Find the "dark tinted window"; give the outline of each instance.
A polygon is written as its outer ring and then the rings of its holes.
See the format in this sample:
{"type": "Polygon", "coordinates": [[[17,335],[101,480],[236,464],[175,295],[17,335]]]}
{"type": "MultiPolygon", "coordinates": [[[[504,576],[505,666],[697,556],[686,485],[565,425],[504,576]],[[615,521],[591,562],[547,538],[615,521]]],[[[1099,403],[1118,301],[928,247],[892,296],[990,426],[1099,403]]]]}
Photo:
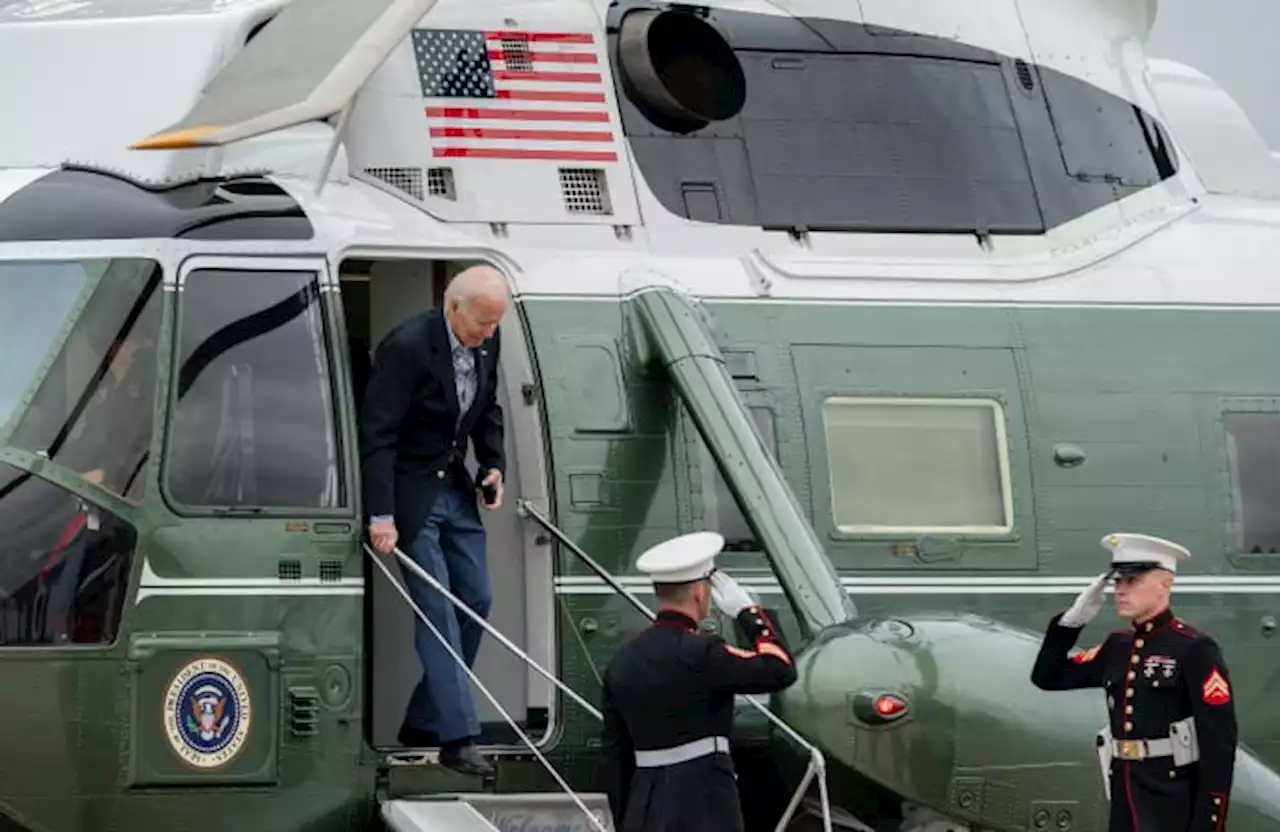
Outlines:
{"type": "MultiPolygon", "coordinates": [[[[745,78],[745,101],[739,114],[679,133],[654,112],[657,100],[641,72],[629,76],[621,48],[612,55],[624,128],[643,178],[667,211],[699,221],[783,230],[945,233],[1039,234],[1172,176],[1178,167],[1167,137],[1153,117],[1087,80],[946,38],[834,20],[718,9],[706,16],[735,54],[745,78]]],[[[667,89],[696,89],[705,78],[672,63],[662,81],[667,89]]],[[[646,0],[618,0],[610,5],[609,21],[626,29],[627,8],[652,5],[646,0]]],[[[651,56],[684,46],[657,42],[657,26],[646,34],[651,56]]]]}
{"type": "Polygon", "coordinates": [[[54,461],[119,494],[135,499],[143,493],[152,429],[156,374],[156,350],[162,307],[162,268],[147,260],[117,260],[110,263],[45,376],[10,441],[17,446],[33,452],[45,452],[54,461]]]}
{"type": "Polygon", "coordinates": [[[1280,413],[1229,413],[1224,416],[1232,504],[1230,545],[1234,551],[1244,553],[1280,553],[1280,413]]]}
{"type": "MultiPolygon", "coordinates": [[[[720,533],[726,538],[726,549],[758,551],[759,547],[755,534],[748,523],[719,466],[704,445],[703,454],[714,481],[705,503],[707,522],[706,528],[720,533]]],[[[777,459],[777,444],[773,411],[766,407],[750,407],[749,411],[758,431],[763,439],[765,452],[777,459]]]]}
{"type": "Polygon", "coordinates": [[[0,647],[114,643],[118,632],[136,540],[134,528],[108,511],[83,506],[78,498],[52,484],[0,463],[0,598],[0,647]]]}
{"type": "Polygon", "coordinates": [[[343,504],[326,332],[317,275],[313,272],[205,269],[189,273],[181,290],[178,357],[174,390],[177,400],[170,428],[165,477],[170,496],[184,505],[237,508],[332,508],[343,504]]]}
{"type": "Polygon", "coordinates": [[[967,62],[887,55],[780,55],[744,52],[741,57],[752,95],[741,121],[762,226],[776,228],[807,227],[816,230],[888,229],[906,231],[948,231],[965,230],[1038,231],[1043,227],[1029,170],[1000,67],[967,62]]]}

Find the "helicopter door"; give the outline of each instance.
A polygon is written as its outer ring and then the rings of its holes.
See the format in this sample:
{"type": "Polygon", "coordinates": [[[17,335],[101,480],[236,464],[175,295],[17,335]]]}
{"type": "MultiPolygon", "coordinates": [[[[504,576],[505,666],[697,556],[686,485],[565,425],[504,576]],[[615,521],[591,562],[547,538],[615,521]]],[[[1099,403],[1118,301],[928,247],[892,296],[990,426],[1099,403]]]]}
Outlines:
{"type": "MultiPolygon", "coordinates": [[[[148,709],[160,709],[168,691],[188,713],[201,702],[173,692],[175,672],[208,666],[221,682],[215,693],[252,717],[230,725],[237,732],[233,754],[215,731],[161,734],[159,719],[140,722],[135,785],[190,782],[196,765],[199,781],[290,785],[277,770],[278,754],[314,754],[322,742],[331,751],[346,722],[358,720],[363,581],[354,493],[352,427],[337,406],[335,287],[322,258],[198,257],[185,262],[179,274],[159,485],[167,514],[153,538],[138,591],[138,638],[139,690],[148,709]]],[[[355,753],[359,739],[351,739],[346,753],[355,753]]]]}
{"type": "Polygon", "coordinates": [[[116,775],[95,764],[128,754],[129,690],[121,673],[129,648],[129,632],[136,620],[129,602],[130,577],[146,548],[149,526],[143,502],[154,493],[148,482],[155,466],[148,465],[164,294],[162,264],[143,258],[0,262],[0,284],[27,286],[32,294],[9,319],[10,362],[18,368],[18,395],[5,401],[0,422],[9,422],[12,432],[0,439],[0,699],[0,830],[89,829],[102,818],[100,797],[116,775]]]}
{"type": "MultiPolygon", "coordinates": [[[[516,508],[520,498],[541,501],[545,492],[547,455],[535,400],[525,392],[535,373],[522,330],[520,313],[514,304],[503,323],[497,397],[504,414],[504,440],[507,463],[504,505],[496,511],[480,512],[485,529],[485,555],[493,600],[487,621],[546,668],[556,666],[551,556],[535,525],[521,520],[516,508]]],[[[464,259],[403,259],[375,257],[342,260],[340,274],[347,338],[352,350],[352,386],[360,387],[361,364],[365,376],[371,371],[369,352],[389,330],[411,316],[440,305],[449,280],[477,261],[464,259]]],[[[415,615],[386,577],[371,565],[366,600],[368,606],[369,742],[374,748],[396,748],[406,705],[423,672],[414,645],[415,615]]],[[[553,687],[489,635],[483,637],[474,669],[481,683],[535,740],[552,729],[553,687]]],[[[496,707],[472,685],[483,745],[520,745],[520,741],[496,707]]],[[[392,562],[391,569],[397,582],[404,586],[406,570],[392,562]]],[[[476,470],[473,446],[467,449],[467,469],[476,470]]]]}

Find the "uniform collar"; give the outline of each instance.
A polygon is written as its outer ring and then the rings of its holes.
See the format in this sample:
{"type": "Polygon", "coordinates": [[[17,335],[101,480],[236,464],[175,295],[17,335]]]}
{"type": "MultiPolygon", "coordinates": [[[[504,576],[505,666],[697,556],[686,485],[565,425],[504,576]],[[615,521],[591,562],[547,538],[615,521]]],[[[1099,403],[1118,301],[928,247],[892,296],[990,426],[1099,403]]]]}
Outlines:
{"type": "Polygon", "coordinates": [[[678,627],[690,630],[697,630],[697,622],[688,616],[678,611],[666,609],[661,609],[657,614],[654,624],[654,626],[678,627]]]}
{"type": "Polygon", "coordinates": [[[1148,633],[1163,628],[1173,621],[1174,616],[1170,608],[1167,608],[1146,622],[1140,624],[1135,622],[1133,626],[1136,632],[1141,633],[1148,633]]]}

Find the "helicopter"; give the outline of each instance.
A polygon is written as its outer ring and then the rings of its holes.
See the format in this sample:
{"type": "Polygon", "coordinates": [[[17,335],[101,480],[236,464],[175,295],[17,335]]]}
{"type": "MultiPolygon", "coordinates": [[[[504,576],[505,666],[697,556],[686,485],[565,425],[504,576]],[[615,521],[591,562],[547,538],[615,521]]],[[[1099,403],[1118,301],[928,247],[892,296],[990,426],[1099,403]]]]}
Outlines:
{"type": "MultiPolygon", "coordinates": [[[[1234,100],[1200,71],[1146,55],[1156,0],[844,0],[520,0],[10,0],[0,13],[0,503],[0,830],[86,832],[106,828],[325,830],[612,829],[598,781],[599,727],[589,710],[613,647],[646,625],[647,587],[632,565],[646,547],[684,531],[717,530],[728,542],[718,564],[764,601],[795,651],[799,682],[767,702],[743,697],[733,745],[746,817],[760,828],[983,832],[1106,829],[1106,798],[1092,739],[1108,716],[1100,692],[1042,693],[1028,678],[1044,624],[1105,566],[1099,537],[1124,528],[1176,539],[1193,552],[1174,590],[1177,613],[1217,638],[1230,665],[1241,734],[1227,831],[1273,830],[1280,817],[1280,718],[1274,711],[1280,525],[1274,518],[1280,438],[1280,280],[1280,164],[1234,100]],[[398,321],[438,304],[450,278],[476,262],[499,268],[511,286],[499,377],[508,461],[505,507],[485,518],[494,606],[473,681],[496,779],[468,779],[397,743],[395,731],[418,671],[401,577],[365,547],[357,427],[371,350],[398,321]]],[[[1105,638],[1106,616],[1084,630],[1081,647],[1105,638]]]]}

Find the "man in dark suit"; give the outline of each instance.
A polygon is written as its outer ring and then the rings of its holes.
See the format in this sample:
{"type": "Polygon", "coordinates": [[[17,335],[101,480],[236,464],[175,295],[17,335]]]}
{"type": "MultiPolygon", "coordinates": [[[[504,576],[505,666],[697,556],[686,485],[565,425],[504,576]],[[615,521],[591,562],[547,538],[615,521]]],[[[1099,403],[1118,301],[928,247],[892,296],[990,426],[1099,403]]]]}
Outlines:
{"type": "MultiPolygon", "coordinates": [[[[496,398],[500,338],[497,327],[511,300],[502,274],[489,266],[475,266],[458,274],[445,290],[443,306],[407,319],[386,335],[376,350],[361,417],[364,494],[372,546],[381,553],[393,552],[399,540],[405,553],[476,613],[486,618],[492,602],[486,565],[484,529],[476,502],[493,511],[502,504],[504,471],[503,414],[496,398]],[[474,478],[469,476],[464,463],[469,438],[480,467],[474,478]]],[[[420,619],[415,622],[415,646],[425,673],[410,698],[399,736],[402,745],[414,748],[440,746],[440,763],[465,773],[487,775],[493,771],[475,747],[480,728],[470,694],[469,678],[420,619]]],[[[475,662],[483,629],[415,575],[406,572],[406,584],[411,597],[470,668],[475,662]]]]}

